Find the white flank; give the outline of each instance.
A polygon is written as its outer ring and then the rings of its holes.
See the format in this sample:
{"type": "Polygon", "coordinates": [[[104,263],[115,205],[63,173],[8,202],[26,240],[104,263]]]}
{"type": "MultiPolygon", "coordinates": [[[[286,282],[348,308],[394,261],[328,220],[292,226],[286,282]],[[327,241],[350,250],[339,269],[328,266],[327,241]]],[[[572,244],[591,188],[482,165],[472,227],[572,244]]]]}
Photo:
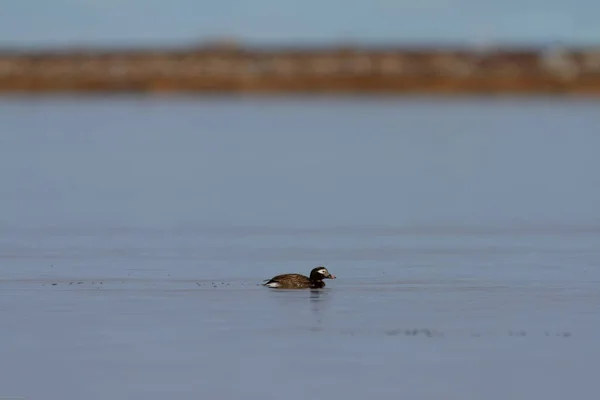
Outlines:
{"type": "Polygon", "coordinates": [[[277,282],[270,282],[272,283],[268,283],[265,285],[272,288],[276,288],[281,286],[281,284],[277,282]]]}

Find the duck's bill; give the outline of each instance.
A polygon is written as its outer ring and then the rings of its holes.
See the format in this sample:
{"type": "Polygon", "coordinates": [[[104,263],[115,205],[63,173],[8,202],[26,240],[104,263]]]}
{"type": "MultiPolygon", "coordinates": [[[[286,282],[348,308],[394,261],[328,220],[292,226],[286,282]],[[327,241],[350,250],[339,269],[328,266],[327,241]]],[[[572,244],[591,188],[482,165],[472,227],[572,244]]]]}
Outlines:
{"type": "Polygon", "coordinates": [[[332,279],[336,279],[336,276],[335,276],[331,274],[329,274],[329,278],[332,279]]]}

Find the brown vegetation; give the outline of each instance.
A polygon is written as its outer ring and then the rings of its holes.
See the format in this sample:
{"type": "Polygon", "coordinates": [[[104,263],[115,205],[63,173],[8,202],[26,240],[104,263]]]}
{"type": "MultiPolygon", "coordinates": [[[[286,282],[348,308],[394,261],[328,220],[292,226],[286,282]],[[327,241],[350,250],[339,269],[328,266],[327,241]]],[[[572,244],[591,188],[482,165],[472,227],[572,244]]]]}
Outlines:
{"type": "Polygon", "coordinates": [[[600,94],[600,49],[555,50],[524,49],[433,49],[387,48],[253,49],[228,47],[154,51],[82,51],[28,52],[8,51],[0,52],[0,92],[254,92],[425,93],[537,93],[600,94]]]}

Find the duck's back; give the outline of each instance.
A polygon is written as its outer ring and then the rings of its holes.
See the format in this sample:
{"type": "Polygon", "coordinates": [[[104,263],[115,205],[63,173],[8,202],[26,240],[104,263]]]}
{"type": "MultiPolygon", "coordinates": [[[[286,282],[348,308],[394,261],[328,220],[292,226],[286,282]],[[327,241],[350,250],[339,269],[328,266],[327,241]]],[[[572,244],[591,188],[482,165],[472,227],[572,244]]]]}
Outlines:
{"type": "Polygon", "coordinates": [[[294,273],[278,275],[270,279],[268,282],[264,283],[265,286],[276,288],[307,288],[314,287],[314,283],[307,277],[303,275],[294,273]]]}

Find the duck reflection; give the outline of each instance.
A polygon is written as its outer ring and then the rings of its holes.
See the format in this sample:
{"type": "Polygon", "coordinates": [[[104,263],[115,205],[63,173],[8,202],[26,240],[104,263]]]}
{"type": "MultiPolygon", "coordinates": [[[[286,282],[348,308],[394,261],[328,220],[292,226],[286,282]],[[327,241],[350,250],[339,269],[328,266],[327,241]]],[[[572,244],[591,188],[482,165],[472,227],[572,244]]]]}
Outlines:
{"type": "Polygon", "coordinates": [[[323,320],[324,314],[330,305],[331,296],[331,292],[326,289],[314,289],[310,291],[310,295],[309,299],[311,306],[311,310],[314,317],[313,323],[310,329],[312,331],[321,331],[324,329],[323,324],[323,320]]]}
{"type": "Polygon", "coordinates": [[[324,322],[328,309],[331,305],[332,293],[329,289],[322,288],[322,289],[299,290],[295,289],[270,291],[269,295],[278,300],[278,304],[282,307],[288,315],[297,315],[296,321],[305,319],[299,315],[305,314],[308,319],[304,321],[306,328],[312,332],[319,332],[324,330],[324,322]],[[310,307],[310,311],[308,315],[303,312],[308,304],[310,307]]]}

